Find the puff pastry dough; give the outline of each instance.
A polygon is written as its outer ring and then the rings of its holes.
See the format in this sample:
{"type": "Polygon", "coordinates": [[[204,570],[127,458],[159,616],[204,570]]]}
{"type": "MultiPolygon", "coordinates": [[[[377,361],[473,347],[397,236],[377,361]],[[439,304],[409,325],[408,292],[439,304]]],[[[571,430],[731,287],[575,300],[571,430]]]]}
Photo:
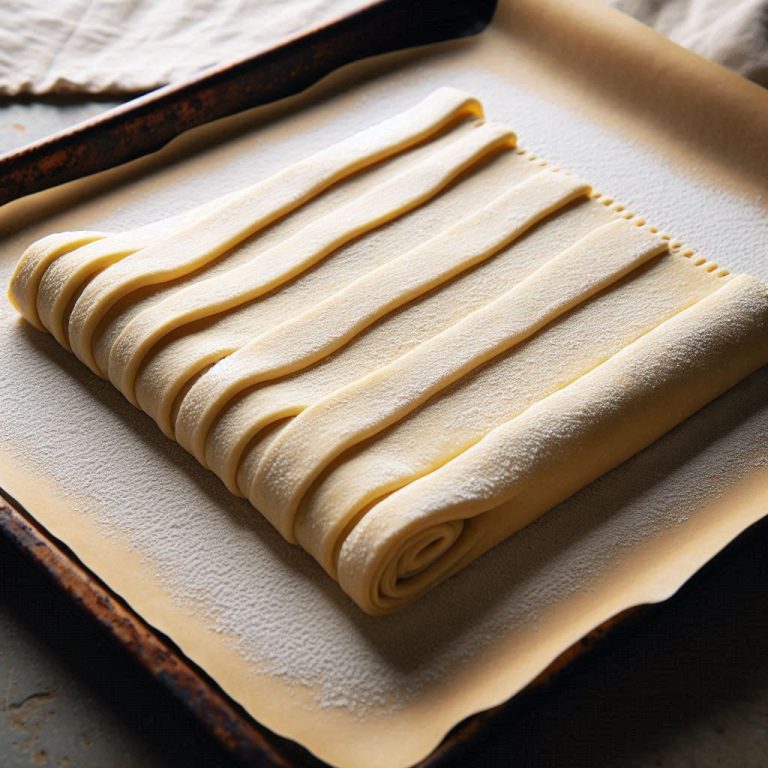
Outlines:
{"type": "Polygon", "coordinates": [[[82,231],[52,235],[32,245],[20,259],[9,296],[25,319],[49,333],[150,416],[235,493],[248,498],[288,540],[302,545],[365,611],[386,613],[415,598],[595,478],[632,455],[768,360],[768,289],[752,277],[733,276],[662,238],[632,215],[619,215],[585,183],[520,151],[509,128],[484,121],[477,99],[445,87],[402,114],[315,154],[251,187],[184,214],[122,234],[82,231]]]}

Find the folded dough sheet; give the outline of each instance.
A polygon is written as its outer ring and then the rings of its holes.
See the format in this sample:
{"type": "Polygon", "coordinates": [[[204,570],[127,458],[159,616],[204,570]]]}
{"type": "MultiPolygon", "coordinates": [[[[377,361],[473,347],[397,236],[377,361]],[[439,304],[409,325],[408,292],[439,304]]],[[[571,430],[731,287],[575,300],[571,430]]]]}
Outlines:
{"type": "MultiPolygon", "coordinates": [[[[485,504],[494,504],[505,522],[518,525],[604,468],[726,386],[742,351],[756,285],[737,271],[767,280],[768,93],[692,55],[596,0],[502,0],[492,25],[479,37],[351,64],[300,96],[192,131],[155,155],[0,208],[0,282],[7,286],[24,248],[54,233],[88,226],[97,230],[44,243],[75,249],[31,277],[18,301],[30,319],[48,328],[152,415],[148,417],[60,345],[0,300],[0,483],[53,535],[261,723],[343,768],[403,768],[422,758],[464,717],[509,699],[587,632],[632,605],[665,599],[727,543],[764,514],[768,482],[768,367],[756,372],[615,469],[603,475],[431,591],[391,615],[369,616],[342,592],[303,548],[336,567],[346,589],[377,589],[355,597],[370,610],[385,610],[420,591],[419,563],[397,556],[398,541],[412,540],[395,498],[433,529],[432,504],[445,504],[443,481],[480,480],[520,489],[514,499],[491,498],[494,488],[472,484],[437,532],[453,569],[508,532],[485,504]],[[178,256],[215,247],[229,196],[317,156],[336,163],[328,148],[342,141],[347,176],[294,200],[296,178],[234,212],[286,208],[278,219],[173,283],[144,286],[106,310],[110,288],[102,276],[121,274],[119,260],[84,282],[104,291],[77,319],[78,259],[123,233],[130,253],[208,223],[178,256]],[[373,435],[352,445],[307,440],[298,466],[306,479],[295,508],[276,482],[257,507],[226,489],[250,495],[249,479],[280,440],[297,454],[300,420],[321,402],[343,375],[365,382],[369,412],[349,411],[352,430],[368,418],[373,435]],[[171,297],[270,253],[296,275],[255,299],[171,331],[156,344],[134,318],[171,297]],[[479,107],[462,96],[442,127],[356,171],[350,137],[417,106],[445,85],[478,97],[496,126],[474,127],[479,107]],[[470,317],[485,317],[483,333],[457,331],[446,369],[425,367],[407,392],[375,396],[388,381],[378,373],[470,317]],[[216,411],[183,422],[181,378],[203,395],[204,370],[220,356],[234,362],[233,376],[205,396],[216,411]],[[240,415],[273,408],[278,396],[290,411],[232,464],[240,415]],[[428,243],[507,203],[508,217],[490,216],[478,239],[454,237],[433,253],[428,243]],[[301,365],[229,397],[241,385],[238,359],[247,366],[301,365]],[[592,265],[609,246],[611,225],[628,274],[598,276],[592,265]],[[373,504],[349,530],[323,510],[356,509],[369,491],[388,522],[377,525],[373,504]],[[288,334],[250,355],[235,316],[267,333],[281,327],[288,334]],[[306,265],[327,242],[377,214],[393,217],[306,265]],[[273,249],[333,211],[306,251],[273,249]],[[391,572],[377,583],[376,558],[391,555],[408,578],[391,590],[391,572]],[[393,395],[403,395],[391,426],[376,430],[393,395]],[[488,308],[511,293],[526,301],[500,313],[488,308]],[[414,407],[429,373],[437,376],[436,392],[414,407]],[[488,469],[486,448],[517,460],[488,469]],[[203,458],[210,470],[164,434],[153,419],[203,458]],[[375,292],[354,293],[368,275],[382,276],[375,292]],[[424,176],[413,169],[456,143],[424,176]],[[568,169],[596,188],[543,164],[532,153],[568,169]],[[303,316],[316,318],[299,336],[288,331],[303,316]],[[265,515],[304,545],[288,545],[265,515]],[[420,465],[432,471],[397,488],[420,465]],[[594,250],[569,250],[591,237],[594,250]],[[579,414],[570,432],[563,413],[579,414]],[[557,264],[571,261],[568,281],[557,264]],[[414,184],[393,183],[409,171],[414,184]]],[[[340,425],[338,402],[319,426],[340,425]]],[[[444,577],[438,557],[421,578],[444,577]]]]}
{"type": "Polygon", "coordinates": [[[478,99],[453,88],[440,88],[410,109],[295,163],[261,182],[186,213],[121,233],[69,232],[47,236],[26,250],[11,281],[11,298],[28,321],[49,332],[220,477],[231,492],[248,498],[288,540],[305,548],[367,613],[388,613],[426,591],[600,475],[622,462],[768,360],[768,288],[753,277],[732,275],[592,190],[588,184],[518,148],[513,130],[485,119],[478,99]]]}

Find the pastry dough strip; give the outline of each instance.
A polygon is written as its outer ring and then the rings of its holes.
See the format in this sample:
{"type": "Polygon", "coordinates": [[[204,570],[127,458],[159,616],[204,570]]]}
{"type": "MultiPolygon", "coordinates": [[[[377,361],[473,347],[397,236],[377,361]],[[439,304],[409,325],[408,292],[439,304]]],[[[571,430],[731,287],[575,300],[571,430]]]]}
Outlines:
{"type": "Polygon", "coordinates": [[[374,505],[350,532],[339,553],[338,580],[346,592],[368,613],[390,612],[427,590],[592,480],[633,455],[764,363],[768,354],[768,287],[750,276],[741,275],[723,282],[719,289],[645,335],[572,384],[533,405],[520,416],[500,426],[460,456],[374,505]]]}
{"type": "MultiPolygon", "coordinates": [[[[128,399],[135,403],[135,380],[145,356],[164,336],[183,325],[229,310],[256,299],[295,277],[349,241],[411,211],[438,193],[474,164],[491,153],[514,146],[514,134],[504,127],[491,124],[479,124],[469,135],[461,137],[438,152],[336,211],[320,218],[263,254],[253,263],[249,262],[181,290],[136,316],[123,330],[112,347],[109,357],[109,377],[128,399]]],[[[173,391],[162,398],[166,411],[152,414],[164,430],[171,433],[169,409],[173,399],[173,391]]],[[[235,350],[229,348],[212,351],[207,359],[196,363],[200,367],[235,350]]],[[[183,379],[176,388],[183,386],[183,379]]],[[[192,376],[194,370],[185,373],[192,376]]]]}
{"type": "Polygon", "coordinates": [[[295,541],[294,518],[302,497],[323,469],[343,451],[394,423],[439,391],[484,362],[524,340],[559,316],[666,249],[666,243],[646,230],[620,219],[603,226],[549,261],[510,291],[376,372],[346,386],[302,412],[277,437],[262,460],[248,492],[248,497],[289,541],[295,541]]]}
{"type": "Polygon", "coordinates": [[[70,343],[75,354],[93,370],[100,374],[91,347],[93,335],[101,319],[117,301],[138,288],[176,279],[204,266],[238,243],[315,196],[342,178],[412,146],[437,133],[464,116],[482,114],[481,108],[475,99],[459,91],[450,88],[437,90],[416,107],[318,153],[235,195],[228,204],[187,229],[138,252],[97,276],[85,289],[74,306],[69,322],[70,343]]]}
{"type": "MultiPolygon", "coordinates": [[[[206,440],[211,425],[231,399],[250,386],[287,375],[310,365],[338,349],[381,317],[494,254],[548,215],[589,192],[589,186],[568,175],[545,170],[525,180],[481,210],[425,243],[367,274],[309,310],[265,333],[209,369],[184,396],[176,424],[176,439],[207,467],[206,440]]],[[[233,465],[232,454],[240,454],[251,433],[240,437],[238,447],[232,446],[213,462],[220,468],[233,465]]],[[[234,471],[225,480],[230,487],[234,482],[234,471]]]]}
{"type": "Polygon", "coordinates": [[[47,267],[38,282],[36,298],[30,294],[30,301],[34,301],[42,324],[62,346],[70,350],[68,330],[69,311],[77,295],[91,278],[118,261],[171,236],[182,231],[227,203],[234,195],[229,195],[168,219],[164,219],[125,233],[110,235],[58,257],[47,267]]]}
{"type": "Polygon", "coordinates": [[[560,318],[523,343],[512,348],[466,376],[389,429],[347,451],[316,481],[303,499],[295,520],[296,539],[335,579],[340,544],[366,510],[387,495],[444,465],[471,447],[501,423],[514,419],[535,403],[570,384],[643,335],[717,289],[722,279],[692,268],[685,258],[664,254],[560,318]],[[626,312],[630,311],[633,317],[627,323],[626,312]]]}
{"type": "Polygon", "coordinates": [[[39,330],[46,330],[46,326],[40,319],[37,308],[37,299],[40,282],[50,266],[70,251],[83,250],[83,247],[107,237],[106,233],[91,231],[77,231],[52,234],[37,241],[27,248],[15,268],[9,288],[9,299],[20,314],[39,330]]]}

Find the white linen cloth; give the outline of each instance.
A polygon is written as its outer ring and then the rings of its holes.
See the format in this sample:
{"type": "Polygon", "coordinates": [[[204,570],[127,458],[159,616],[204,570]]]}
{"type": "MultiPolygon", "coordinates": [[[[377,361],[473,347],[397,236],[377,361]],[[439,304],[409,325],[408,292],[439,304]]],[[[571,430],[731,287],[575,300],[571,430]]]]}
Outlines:
{"type": "Polygon", "coordinates": [[[644,22],[675,42],[768,88],[768,2],[764,0],[607,0],[608,3],[644,22]]]}
{"type": "MultiPolygon", "coordinates": [[[[0,95],[63,93],[139,93],[189,76],[205,68],[254,53],[284,37],[366,4],[364,0],[154,0],[0,0],[0,95]]],[[[639,18],[675,41],[762,84],[768,86],[768,0],[607,0],[610,4],[639,18]]]]}
{"type": "Polygon", "coordinates": [[[133,93],[146,91],[190,76],[208,67],[250,55],[293,33],[321,23],[365,4],[363,0],[56,0],[0,0],[0,95],[63,93],[133,93]]]}

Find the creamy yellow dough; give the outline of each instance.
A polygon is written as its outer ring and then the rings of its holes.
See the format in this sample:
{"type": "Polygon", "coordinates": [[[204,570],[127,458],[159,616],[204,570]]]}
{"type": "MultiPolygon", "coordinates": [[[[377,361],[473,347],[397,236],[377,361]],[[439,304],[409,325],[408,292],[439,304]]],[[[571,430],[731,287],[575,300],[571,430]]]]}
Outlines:
{"type": "Polygon", "coordinates": [[[52,235],[30,246],[19,262],[10,287],[10,298],[27,321],[51,333],[220,477],[232,492],[247,497],[289,541],[300,543],[365,611],[387,613],[420,595],[596,477],[623,461],[768,360],[768,288],[750,276],[736,276],[675,247],[633,216],[614,213],[585,183],[518,150],[511,129],[485,121],[477,98],[443,87],[406,112],[300,161],[274,176],[189,212],[124,233],[81,231],[52,235]]]}

